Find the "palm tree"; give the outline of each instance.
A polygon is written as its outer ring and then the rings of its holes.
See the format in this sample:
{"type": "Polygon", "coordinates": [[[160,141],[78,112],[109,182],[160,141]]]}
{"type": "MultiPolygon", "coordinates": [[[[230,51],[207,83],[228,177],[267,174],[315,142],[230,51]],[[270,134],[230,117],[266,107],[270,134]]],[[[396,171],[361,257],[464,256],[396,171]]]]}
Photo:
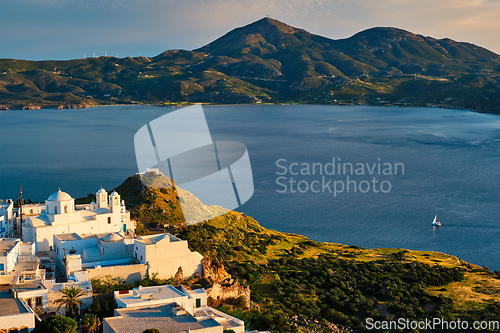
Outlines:
{"type": "Polygon", "coordinates": [[[78,316],[79,314],[80,307],[83,303],[79,299],[85,295],[81,287],[74,288],[76,287],[72,287],[70,288],[66,287],[62,290],[63,296],[54,302],[60,303],[58,310],[64,305],[68,314],[73,317],[78,316]]]}
{"type": "Polygon", "coordinates": [[[83,320],[81,325],[84,333],[93,333],[98,331],[101,323],[97,315],[94,314],[90,314],[85,316],[83,320]]]}

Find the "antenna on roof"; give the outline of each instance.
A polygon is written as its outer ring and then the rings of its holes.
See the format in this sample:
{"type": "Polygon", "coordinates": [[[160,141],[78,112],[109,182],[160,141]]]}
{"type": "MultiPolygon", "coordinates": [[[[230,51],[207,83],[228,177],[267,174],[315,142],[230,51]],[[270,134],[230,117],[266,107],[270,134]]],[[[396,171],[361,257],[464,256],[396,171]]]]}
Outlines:
{"type": "Polygon", "coordinates": [[[83,59],[86,59],[86,53],[84,53],[84,55],[83,59]]]}

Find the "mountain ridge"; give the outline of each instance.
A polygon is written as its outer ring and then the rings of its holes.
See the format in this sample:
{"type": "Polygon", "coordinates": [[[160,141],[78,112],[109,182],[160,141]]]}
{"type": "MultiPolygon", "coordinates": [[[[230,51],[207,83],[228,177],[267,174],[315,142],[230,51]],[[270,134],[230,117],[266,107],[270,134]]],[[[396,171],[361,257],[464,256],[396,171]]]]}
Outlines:
{"type": "Polygon", "coordinates": [[[235,104],[271,102],[276,103],[362,104],[388,106],[432,106],[467,109],[484,112],[500,113],[500,55],[474,44],[457,42],[447,38],[437,39],[416,34],[395,27],[376,27],[364,30],[344,39],[333,39],[313,34],[268,17],[235,29],[195,50],[168,50],[153,57],[120,58],[106,57],[60,61],[31,61],[0,59],[0,109],[45,108],[62,108],[124,103],[175,104],[182,102],[235,104]]]}

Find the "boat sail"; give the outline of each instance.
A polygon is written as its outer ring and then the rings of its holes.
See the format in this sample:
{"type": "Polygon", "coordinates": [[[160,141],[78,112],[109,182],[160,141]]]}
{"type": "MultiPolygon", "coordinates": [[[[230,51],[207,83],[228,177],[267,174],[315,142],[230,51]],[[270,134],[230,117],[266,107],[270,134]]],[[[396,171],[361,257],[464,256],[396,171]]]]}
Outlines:
{"type": "Polygon", "coordinates": [[[437,215],[436,215],[432,223],[432,226],[441,226],[441,224],[437,219],[437,215]]]}

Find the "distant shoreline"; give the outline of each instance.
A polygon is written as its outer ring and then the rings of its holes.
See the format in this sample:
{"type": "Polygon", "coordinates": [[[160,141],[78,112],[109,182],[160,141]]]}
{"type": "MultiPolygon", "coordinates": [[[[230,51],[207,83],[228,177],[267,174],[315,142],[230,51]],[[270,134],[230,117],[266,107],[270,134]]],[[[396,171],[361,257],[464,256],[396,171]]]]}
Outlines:
{"type": "Polygon", "coordinates": [[[492,114],[500,114],[496,112],[488,112],[480,110],[467,109],[449,105],[428,105],[424,106],[408,105],[381,105],[359,104],[344,104],[300,103],[295,102],[283,103],[256,103],[224,104],[205,102],[196,103],[178,102],[180,103],[162,104],[132,103],[103,104],[99,104],[80,107],[73,107],[73,105],[69,105],[69,107],[29,107],[0,109],[0,112],[11,111],[47,110],[81,110],[96,107],[130,106],[153,106],[169,108],[185,107],[191,105],[200,104],[206,106],[250,106],[273,105],[300,105],[323,106],[360,106],[371,107],[394,108],[432,108],[449,110],[466,111],[477,113],[492,114]]]}

